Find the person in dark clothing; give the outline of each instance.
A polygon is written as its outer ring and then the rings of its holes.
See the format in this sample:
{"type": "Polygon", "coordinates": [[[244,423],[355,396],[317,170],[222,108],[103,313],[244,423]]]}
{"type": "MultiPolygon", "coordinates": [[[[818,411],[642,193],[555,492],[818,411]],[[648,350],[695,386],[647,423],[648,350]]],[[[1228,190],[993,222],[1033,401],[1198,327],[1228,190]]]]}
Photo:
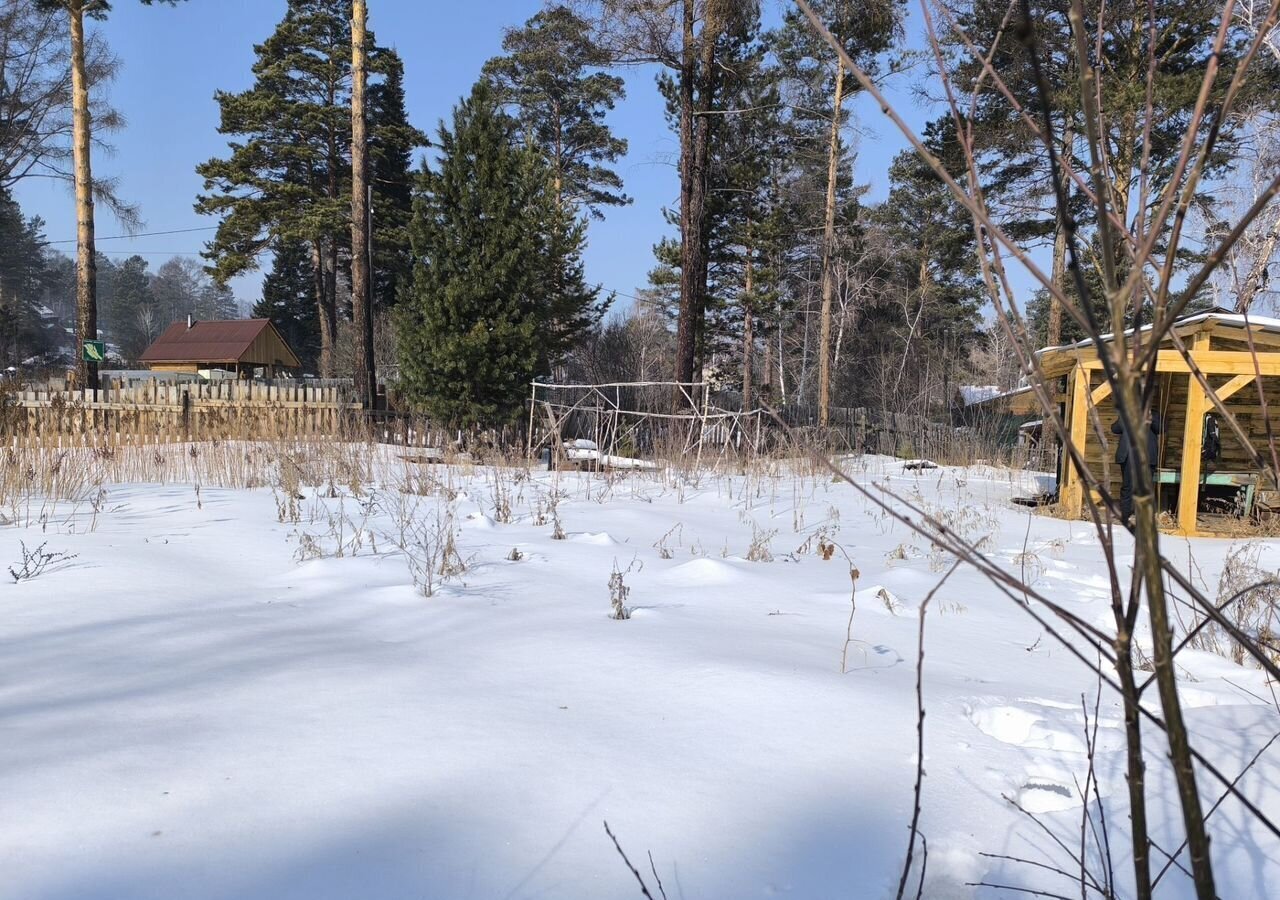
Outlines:
{"type": "MultiPolygon", "coordinates": [[[[1132,518],[1134,507],[1133,499],[1134,473],[1137,458],[1121,419],[1117,418],[1111,427],[1111,432],[1120,436],[1114,460],[1121,466],[1122,483],[1120,503],[1123,522],[1127,526],[1132,518]]],[[[1159,451],[1158,436],[1162,430],[1160,417],[1149,410],[1142,431],[1145,432],[1147,445],[1147,458],[1154,481],[1155,472],[1159,464],[1159,451]]]]}

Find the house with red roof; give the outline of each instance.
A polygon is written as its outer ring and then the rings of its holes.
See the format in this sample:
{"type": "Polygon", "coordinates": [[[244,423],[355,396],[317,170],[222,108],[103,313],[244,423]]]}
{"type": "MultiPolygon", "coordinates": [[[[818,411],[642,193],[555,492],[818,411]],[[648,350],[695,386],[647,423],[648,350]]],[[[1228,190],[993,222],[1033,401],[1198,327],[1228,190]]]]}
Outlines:
{"type": "Polygon", "coordinates": [[[141,362],[153,371],[195,374],[205,370],[220,370],[232,372],[239,376],[275,377],[288,374],[300,374],[301,362],[269,319],[193,321],[189,320],[172,324],[141,356],[141,362]]]}

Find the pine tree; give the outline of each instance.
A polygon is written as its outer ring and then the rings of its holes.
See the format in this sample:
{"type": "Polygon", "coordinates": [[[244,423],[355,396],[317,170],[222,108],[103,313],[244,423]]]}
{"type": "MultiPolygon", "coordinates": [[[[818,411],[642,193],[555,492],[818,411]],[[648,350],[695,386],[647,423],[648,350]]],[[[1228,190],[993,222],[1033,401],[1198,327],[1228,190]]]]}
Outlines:
{"type": "MultiPolygon", "coordinates": [[[[928,414],[949,403],[955,386],[951,381],[958,362],[966,358],[977,336],[978,310],[985,293],[979,273],[972,223],[943,182],[912,150],[897,155],[889,169],[891,187],[888,199],[867,214],[877,257],[869,262],[885,287],[879,303],[864,311],[859,344],[851,355],[855,383],[872,392],[857,399],[867,404],[876,401],[885,409],[908,411],[914,404],[917,414],[928,414]]],[[[959,146],[949,117],[926,126],[924,138],[932,153],[955,170],[961,165],[959,146]]]]}
{"type": "MultiPolygon", "coordinates": [[[[77,217],[78,276],[77,283],[77,334],[80,340],[96,339],[98,330],[98,300],[96,288],[94,194],[95,186],[91,171],[92,122],[90,113],[88,55],[86,51],[85,18],[104,19],[111,10],[110,0],[36,0],[37,8],[47,10],[66,10],[68,17],[71,53],[73,132],[72,141],[77,217]]],[[[84,361],[77,351],[79,380],[85,387],[97,388],[97,366],[84,361]]],[[[140,0],[146,6],[158,2],[174,6],[180,0],[140,0]]]]}
{"type": "Polygon", "coordinates": [[[603,118],[626,95],[623,79],[601,70],[610,64],[609,54],[592,40],[590,24],[566,6],[556,4],[535,15],[521,28],[506,31],[502,45],[507,54],[490,60],[484,67],[485,76],[492,81],[498,102],[516,118],[520,140],[544,154],[550,163],[556,196],[575,208],[586,208],[594,217],[603,218],[602,207],[627,204],[631,201],[622,191],[622,179],[611,166],[627,152],[627,142],[613,135],[603,118]]]}
{"type": "Polygon", "coordinates": [[[350,253],[351,323],[353,346],[351,371],[355,398],[365,409],[372,409],[376,399],[376,363],[373,351],[373,298],[371,249],[370,184],[371,169],[369,151],[367,94],[369,85],[368,46],[368,0],[352,0],[352,101],[351,106],[352,158],[350,253]]]}
{"type": "Polygon", "coordinates": [[[308,248],[302,242],[283,242],[275,249],[272,269],[264,279],[261,299],[252,311],[253,317],[270,319],[299,358],[305,370],[314,371],[319,356],[318,331],[316,324],[315,280],[308,248]]]}
{"type": "Polygon", "coordinates": [[[574,317],[595,303],[596,293],[583,285],[576,254],[581,245],[581,229],[568,230],[555,198],[550,171],[542,155],[513,141],[514,122],[498,110],[488,85],[482,80],[455,109],[451,129],[441,124],[438,142],[441,154],[438,170],[424,168],[411,231],[415,258],[422,262],[414,271],[414,284],[397,309],[402,383],[407,396],[441,421],[456,425],[513,421],[522,410],[527,385],[557,346],[570,342],[579,327],[574,317]]]}
{"type": "MultiPolygon", "coordinates": [[[[778,36],[781,61],[793,80],[793,91],[798,97],[796,122],[798,133],[808,137],[814,157],[819,143],[824,144],[825,168],[821,256],[821,292],[818,387],[819,425],[828,426],[831,400],[832,356],[832,317],[840,191],[846,176],[846,147],[842,135],[848,119],[848,103],[858,88],[829,46],[814,31],[804,15],[793,6],[786,15],[784,26],[778,36]]],[[[876,72],[877,57],[888,51],[901,34],[902,0],[882,0],[851,2],[844,0],[815,0],[814,11],[840,36],[843,47],[866,71],[876,72]]]]}
{"type": "Polygon", "coordinates": [[[39,313],[47,271],[44,253],[43,222],[38,218],[26,218],[18,204],[7,189],[0,187],[0,357],[8,360],[7,364],[17,365],[27,358],[44,353],[52,346],[53,337],[39,313]]]}
{"type": "MultiPolygon", "coordinates": [[[[1280,93],[1280,67],[1254,64],[1230,107],[1223,102],[1243,61],[1252,35],[1241,19],[1222,20],[1223,4],[1207,0],[1153,4],[1149,28],[1147,7],[1088,0],[1080,6],[1091,64],[1106,73],[1098,78],[1096,104],[1109,112],[1101,144],[1106,148],[1110,206],[1131,234],[1150,233],[1148,219],[1166,195],[1198,103],[1201,84],[1210,65],[1219,68],[1203,101],[1212,113],[1201,120],[1200,129],[1214,132],[1214,149],[1203,162],[1209,180],[1235,166],[1241,146],[1250,140],[1246,125],[1258,113],[1274,115],[1280,93]],[[1149,70],[1152,116],[1146,115],[1149,70]],[[1220,51],[1215,51],[1220,26],[1224,37],[1220,51]],[[1145,197],[1147,208],[1139,209],[1137,201],[1145,197]]],[[[1077,290],[1068,284],[1066,223],[1057,204],[1043,141],[1024,126],[1021,112],[1040,118],[1042,101],[1050,108],[1057,154],[1077,173],[1089,172],[1090,154],[1079,82],[1080,64],[1070,26],[1071,4],[1062,0],[1035,0],[1028,5],[1046,97],[1019,34],[1023,28],[1022,10],[1009,22],[1007,5],[995,0],[967,0],[957,8],[958,24],[974,44],[989,49],[991,67],[1000,80],[976,77],[985,65],[965,50],[951,57],[954,84],[974,84],[979,91],[972,126],[987,199],[1007,233],[1028,243],[1040,240],[1052,247],[1052,278],[1064,292],[1077,290]],[[1003,96],[1007,88],[1030,109],[1015,110],[1003,96]]],[[[1088,253],[1099,227],[1091,202],[1061,173],[1060,187],[1079,222],[1081,257],[1099,270],[1098,286],[1124,266],[1123,235],[1115,234],[1110,255],[1088,253]]],[[[1047,341],[1058,344],[1077,331],[1052,301],[1047,310],[1047,341]]],[[[1206,191],[1196,201],[1202,212],[1212,216],[1214,192],[1206,191]]],[[[1184,254],[1174,262],[1179,266],[1194,261],[1194,254],[1184,254]]]]}
{"type": "Polygon", "coordinates": [[[791,149],[790,136],[783,117],[777,71],[758,58],[755,65],[740,67],[740,82],[729,101],[743,112],[725,117],[720,127],[715,172],[727,189],[713,193],[714,213],[723,223],[712,228],[713,239],[718,238],[719,247],[711,253],[709,294],[713,299],[712,309],[720,309],[719,331],[726,346],[720,348],[727,361],[735,361],[740,376],[743,408],[751,408],[755,402],[755,352],[762,330],[757,324],[776,307],[780,294],[778,261],[785,255],[787,240],[796,230],[788,225],[779,187],[791,149]]]}
{"type": "Polygon", "coordinates": [[[175,257],[162,264],[153,276],[151,287],[155,305],[163,327],[185,319],[188,315],[197,316],[196,300],[201,282],[205,277],[202,266],[190,259],[175,257]]]}
{"type": "MultiPolygon", "coordinates": [[[[210,160],[196,169],[205,180],[205,194],[198,199],[196,211],[221,217],[220,228],[206,252],[220,281],[254,268],[261,253],[283,241],[303,241],[310,247],[314,275],[322,375],[334,375],[332,356],[339,312],[339,283],[348,259],[351,235],[351,0],[289,0],[285,17],[271,37],[255,48],[254,87],[239,94],[220,92],[216,95],[221,111],[220,133],[236,136],[228,158],[210,160]]],[[[375,180],[375,220],[403,205],[407,172],[406,153],[419,143],[419,134],[405,122],[402,86],[392,85],[381,95],[379,82],[369,86],[375,179],[385,176],[386,196],[380,193],[385,182],[375,180]]],[[[404,277],[403,217],[397,225],[390,214],[391,228],[374,236],[381,258],[397,258],[398,281],[404,277]]],[[[391,51],[378,47],[371,32],[368,39],[370,72],[390,80],[400,79],[400,64],[391,51]]]]}
{"type": "Polygon", "coordinates": [[[671,85],[679,145],[680,294],[675,357],[675,381],[693,382],[698,370],[697,353],[707,309],[708,176],[712,123],[723,76],[732,72],[732,59],[737,49],[757,30],[761,16],[759,0],[674,0],[660,4],[632,0],[595,0],[590,5],[598,9],[598,26],[614,58],[630,62],[660,63],[667,69],[659,83],[671,85]]]}
{"type": "Polygon", "coordinates": [[[427,144],[427,136],[409,124],[405,104],[403,61],[395,51],[385,51],[374,59],[375,71],[384,77],[370,85],[369,96],[373,199],[373,288],[375,308],[389,308],[395,305],[400,294],[410,284],[413,261],[409,238],[409,226],[413,210],[413,154],[416,149],[427,144]]]}
{"type": "MultiPolygon", "coordinates": [[[[709,151],[706,166],[705,230],[702,254],[706,262],[706,294],[703,318],[696,323],[695,346],[697,359],[717,362],[721,380],[736,381],[729,368],[744,372],[755,341],[755,317],[773,301],[772,270],[762,266],[766,223],[779,202],[774,185],[789,164],[787,128],[782,116],[777,69],[765,65],[767,48],[750,28],[731,41],[727,37],[720,52],[723,66],[708,122],[709,151]]],[[[659,264],[649,273],[652,295],[672,318],[677,316],[678,288],[682,282],[683,252],[679,242],[664,238],[653,248],[659,264]]],[[[674,78],[662,76],[659,89],[667,97],[667,120],[675,127],[680,119],[679,86],[674,78]]],[[[666,211],[667,222],[679,226],[679,215],[666,211]]],[[[744,378],[744,388],[750,393],[749,379],[744,378]]]]}

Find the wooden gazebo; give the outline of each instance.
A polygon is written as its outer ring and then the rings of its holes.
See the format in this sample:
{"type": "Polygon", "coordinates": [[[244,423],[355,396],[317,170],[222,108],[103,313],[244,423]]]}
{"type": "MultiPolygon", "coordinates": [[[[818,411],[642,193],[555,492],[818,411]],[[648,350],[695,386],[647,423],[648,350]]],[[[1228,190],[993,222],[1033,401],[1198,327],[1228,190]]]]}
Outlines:
{"type": "MultiPolygon", "coordinates": [[[[1220,451],[1210,459],[1203,454],[1206,414],[1220,415],[1191,368],[1198,369],[1221,402],[1241,426],[1254,451],[1266,461],[1271,458],[1266,417],[1272,414],[1280,432],[1280,320],[1216,310],[1183,318],[1172,329],[1191,361],[1177,347],[1174,336],[1166,336],[1158,352],[1155,369],[1158,379],[1154,403],[1163,423],[1156,466],[1157,495],[1163,506],[1175,511],[1179,534],[1213,533],[1198,518],[1206,501],[1214,503],[1220,511],[1248,519],[1263,510],[1280,507],[1280,497],[1271,476],[1256,465],[1254,456],[1224,422],[1220,426],[1220,451]],[[1168,502],[1176,494],[1176,505],[1168,502]]],[[[1109,431],[1117,417],[1095,344],[1088,342],[1042,350],[1037,355],[1046,378],[1064,385],[1061,408],[1074,445],[1084,448],[1088,469],[1118,497],[1121,474],[1113,459],[1116,438],[1109,431]],[[1090,424],[1095,409],[1102,434],[1090,424]]],[[[1065,514],[1076,519],[1082,514],[1084,485],[1066,453],[1059,455],[1059,500],[1065,514]]]]}

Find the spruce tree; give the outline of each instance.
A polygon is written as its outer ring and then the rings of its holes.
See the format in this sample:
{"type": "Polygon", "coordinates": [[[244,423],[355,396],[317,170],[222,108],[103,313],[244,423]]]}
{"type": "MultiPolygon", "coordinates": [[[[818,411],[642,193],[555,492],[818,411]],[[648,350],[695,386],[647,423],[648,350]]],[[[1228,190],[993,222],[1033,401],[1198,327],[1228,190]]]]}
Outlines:
{"type": "Polygon", "coordinates": [[[596,301],[596,293],[583,285],[578,255],[581,245],[581,228],[566,228],[546,161],[538,152],[514,142],[514,122],[498,110],[488,84],[481,81],[455,109],[451,129],[442,123],[439,133],[440,160],[438,170],[424,167],[411,230],[416,267],[412,287],[397,309],[402,385],[407,396],[440,421],[455,425],[510,422],[519,416],[530,381],[557,348],[570,341],[596,301]]]}
{"type": "Polygon", "coordinates": [[[572,351],[582,336],[598,324],[614,299],[612,295],[602,300],[600,287],[589,287],[586,281],[582,253],[586,245],[586,223],[584,219],[575,219],[573,213],[564,207],[556,190],[552,173],[550,201],[539,208],[543,218],[542,230],[547,245],[542,258],[543,288],[546,303],[543,353],[539,360],[539,371],[548,372],[572,351]]]}
{"type": "Polygon", "coordinates": [[[151,288],[147,262],[140,256],[135,255],[126,259],[117,269],[114,281],[114,295],[109,306],[104,307],[105,318],[113,342],[122,358],[127,361],[136,360],[167,323],[162,326],[158,321],[151,288]]]}
{"type": "Polygon", "coordinates": [[[252,311],[253,317],[270,319],[297,355],[306,371],[314,371],[319,357],[318,331],[316,324],[315,282],[309,250],[302,242],[282,242],[275,248],[272,269],[264,279],[261,300],[252,311]]]}

